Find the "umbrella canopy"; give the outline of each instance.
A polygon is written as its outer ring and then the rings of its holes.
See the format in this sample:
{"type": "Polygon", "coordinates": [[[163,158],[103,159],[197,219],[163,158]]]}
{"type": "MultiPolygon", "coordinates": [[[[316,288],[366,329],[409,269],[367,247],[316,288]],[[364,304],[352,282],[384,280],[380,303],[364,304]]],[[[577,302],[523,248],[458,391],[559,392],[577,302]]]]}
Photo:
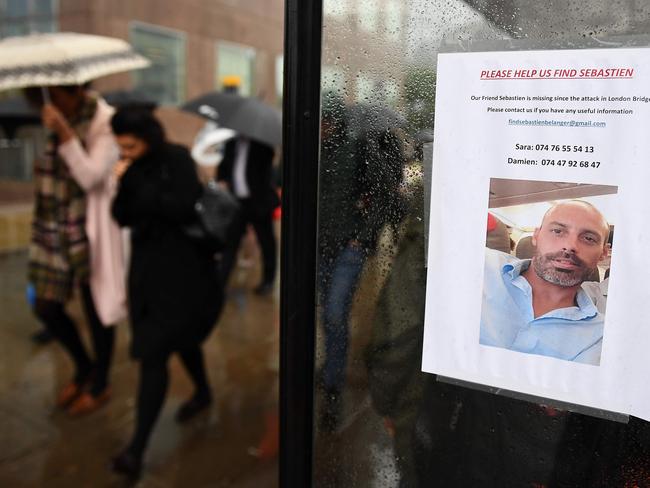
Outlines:
{"type": "Polygon", "coordinates": [[[46,86],[82,84],[93,79],[106,75],[149,66],[151,62],[134,51],[128,43],[120,39],[75,33],[50,33],[6,38],[0,41],[0,90],[33,86],[46,86]]]}
{"type": "Polygon", "coordinates": [[[282,127],[281,112],[255,98],[245,97],[232,93],[212,92],[189,101],[183,105],[181,109],[201,116],[216,123],[220,126],[229,128],[247,137],[272,146],[279,146],[282,141],[282,127]]]}
{"type": "Polygon", "coordinates": [[[223,157],[219,147],[228,140],[236,136],[236,132],[231,129],[225,128],[213,127],[199,133],[193,146],[191,153],[194,159],[199,165],[207,167],[214,167],[220,164],[223,157]]]}

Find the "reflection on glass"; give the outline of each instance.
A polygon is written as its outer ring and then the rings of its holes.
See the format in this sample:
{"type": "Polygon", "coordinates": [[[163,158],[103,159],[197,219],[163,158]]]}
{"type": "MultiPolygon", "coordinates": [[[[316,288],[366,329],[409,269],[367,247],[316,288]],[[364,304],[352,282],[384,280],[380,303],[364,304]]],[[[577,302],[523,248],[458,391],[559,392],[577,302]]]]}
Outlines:
{"type": "Polygon", "coordinates": [[[401,34],[402,22],[402,12],[401,3],[395,0],[387,2],[384,10],[385,22],[385,27],[390,37],[394,40],[398,40],[401,34]]]}
{"type": "Polygon", "coordinates": [[[378,6],[374,0],[361,0],[358,5],[358,12],[359,22],[363,30],[367,32],[373,32],[377,29],[379,12],[378,10],[378,6]]]}
{"type": "Polygon", "coordinates": [[[323,7],[324,9],[324,16],[327,17],[340,16],[344,16],[348,12],[350,8],[350,3],[346,0],[331,0],[324,3],[323,7]]]}
{"type": "MultiPolygon", "coordinates": [[[[320,179],[319,198],[319,289],[314,486],[451,487],[617,487],[650,486],[650,430],[647,423],[634,418],[623,424],[440,382],[420,372],[425,287],[423,183],[423,144],[432,141],[435,103],[436,56],[442,46],[502,39],[527,39],[547,43],[565,40],[566,48],[577,47],[581,39],[621,34],[648,34],[650,30],[650,6],[631,0],[608,2],[602,0],[545,2],[486,0],[324,0],[320,179]]],[[[454,239],[454,229],[432,229],[436,238],[454,239]]],[[[448,279],[463,277],[441,277],[439,287],[448,279]]],[[[453,182],[462,193],[462,182],[453,182]]]]}

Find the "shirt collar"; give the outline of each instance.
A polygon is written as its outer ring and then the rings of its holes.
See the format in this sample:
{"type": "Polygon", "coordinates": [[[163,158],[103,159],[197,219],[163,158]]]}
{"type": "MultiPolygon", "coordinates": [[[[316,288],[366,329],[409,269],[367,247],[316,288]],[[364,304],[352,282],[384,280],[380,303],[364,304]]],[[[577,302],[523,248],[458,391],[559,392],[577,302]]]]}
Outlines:
{"type": "MultiPolygon", "coordinates": [[[[591,299],[582,288],[578,288],[576,296],[576,302],[577,306],[558,309],[551,311],[537,319],[552,317],[563,318],[571,320],[579,320],[588,319],[596,316],[599,312],[591,299]]],[[[515,260],[507,263],[502,266],[502,274],[509,276],[511,283],[522,275],[520,274],[529,268],[531,261],[529,258],[524,260],[515,260]]],[[[529,289],[531,288],[526,279],[526,283],[529,289]]]]}
{"type": "Polygon", "coordinates": [[[502,266],[502,274],[508,274],[513,281],[517,277],[530,266],[531,261],[529,258],[524,260],[516,260],[508,262],[502,266]]]}

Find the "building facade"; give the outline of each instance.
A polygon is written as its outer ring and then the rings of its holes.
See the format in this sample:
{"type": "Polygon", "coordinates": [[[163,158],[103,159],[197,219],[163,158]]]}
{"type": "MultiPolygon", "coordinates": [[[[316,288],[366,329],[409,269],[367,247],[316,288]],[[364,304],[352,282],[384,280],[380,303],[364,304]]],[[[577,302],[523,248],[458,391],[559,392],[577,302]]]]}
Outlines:
{"type": "MultiPolygon", "coordinates": [[[[271,105],[280,106],[282,92],[284,5],[283,0],[191,0],[183,3],[170,0],[115,1],[97,0],[90,2],[82,0],[0,0],[0,37],[46,32],[65,31],[103,35],[125,39],[152,61],[152,67],[139,71],[108,76],[93,82],[93,88],[102,93],[118,90],[136,90],[159,103],[158,113],[171,141],[191,145],[204,120],[176,109],[180,104],[203,93],[221,89],[223,77],[235,75],[241,80],[240,92],[245,95],[259,97],[271,105]]],[[[29,205],[31,198],[31,161],[43,148],[43,133],[38,127],[22,126],[11,137],[0,129],[0,153],[5,161],[11,160],[11,171],[0,168],[0,187],[4,196],[0,201],[0,205],[29,205]]],[[[3,233],[20,236],[15,247],[24,245],[28,222],[28,217],[21,217],[20,231],[10,231],[3,233]]]]}

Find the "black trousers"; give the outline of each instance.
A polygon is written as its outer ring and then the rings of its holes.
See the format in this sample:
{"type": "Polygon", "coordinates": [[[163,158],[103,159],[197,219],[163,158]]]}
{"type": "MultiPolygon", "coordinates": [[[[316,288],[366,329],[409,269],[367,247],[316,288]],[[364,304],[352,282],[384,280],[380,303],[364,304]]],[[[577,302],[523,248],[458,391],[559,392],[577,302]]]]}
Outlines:
{"type": "MultiPolygon", "coordinates": [[[[165,400],[169,381],[168,362],[173,351],[166,351],[155,354],[148,355],[140,359],[140,378],[137,398],[136,423],[134,434],[128,449],[130,453],[139,458],[143,455],[165,400]]],[[[178,351],[182,363],[196,388],[195,396],[202,397],[210,396],[202,349],[199,345],[178,351]]]]}
{"type": "Polygon", "coordinates": [[[253,205],[250,199],[240,199],[242,210],[240,219],[233,225],[232,236],[229,243],[223,254],[222,275],[224,280],[224,284],[227,284],[231,271],[234,266],[241,241],[249,224],[253,227],[260,247],[263,261],[263,270],[262,283],[272,283],[275,279],[276,271],[277,245],[275,235],[273,229],[273,210],[263,211],[262,212],[253,205]]]}
{"type": "Polygon", "coordinates": [[[62,345],[71,357],[75,367],[74,382],[80,385],[91,379],[91,394],[97,395],[103,391],[108,384],[108,377],[113,353],[115,332],[113,327],[106,327],[98,317],[89,286],[87,284],[80,287],[82,305],[91,333],[94,357],[92,359],[82,342],[78,329],[75,323],[65,310],[65,305],[60,302],[37,298],[34,309],[35,313],[49,331],[62,345]]]}

